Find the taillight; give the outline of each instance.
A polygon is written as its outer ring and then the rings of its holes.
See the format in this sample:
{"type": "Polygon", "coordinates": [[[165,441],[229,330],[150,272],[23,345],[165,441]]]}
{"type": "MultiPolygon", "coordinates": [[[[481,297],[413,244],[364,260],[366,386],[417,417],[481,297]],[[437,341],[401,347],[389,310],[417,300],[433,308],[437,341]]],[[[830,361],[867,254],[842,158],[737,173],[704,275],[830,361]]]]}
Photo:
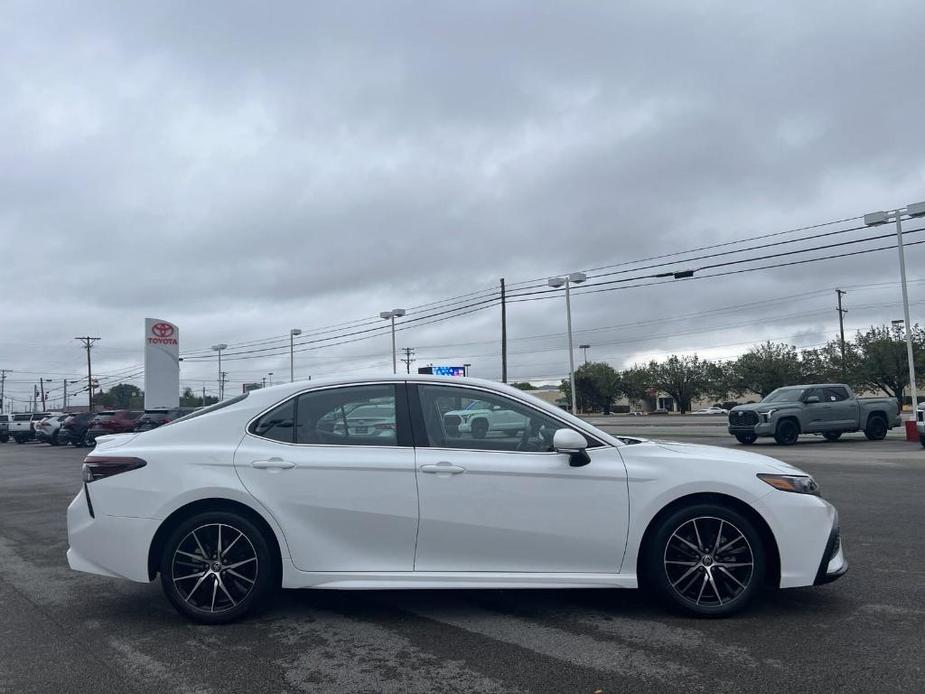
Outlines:
{"type": "Polygon", "coordinates": [[[84,461],[82,468],[83,480],[88,483],[140,468],[146,466],[146,461],[142,459],[133,457],[117,457],[87,456],[84,461]]]}

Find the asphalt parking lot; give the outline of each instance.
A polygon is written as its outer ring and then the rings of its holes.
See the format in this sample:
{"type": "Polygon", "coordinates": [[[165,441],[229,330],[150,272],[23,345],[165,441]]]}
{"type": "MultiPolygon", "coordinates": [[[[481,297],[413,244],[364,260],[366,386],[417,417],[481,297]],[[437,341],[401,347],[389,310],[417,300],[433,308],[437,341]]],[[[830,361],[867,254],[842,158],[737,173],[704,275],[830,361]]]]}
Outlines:
{"type": "MultiPolygon", "coordinates": [[[[375,592],[286,591],[268,609],[244,623],[219,628],[191,625],[173,612],[156,583],[146,585],[71,572],[66,565],[65,509],[79,486],[79,464],[86,451],[37,445],[0,444],[0,692],[434,692],[640,692],[689,691],[730,692],[820,692],[923,691],[925,679],[925,511],[925,450],[894,435],[884,442],[870,442],[855,434],[833,444],[812,438],[790,449],[761,443],[753,448],[800,466],[816,476],[826,497],[838,506],[851,570],[842,580],[828,586],[768,593],[745,614],[726,620],[698,620],[668,615],[636,591],[441,591],[375,592]]],[[[736,446],[717,420],[650,418],[601,418],[608,428],[623,434],[736,446]]]]}

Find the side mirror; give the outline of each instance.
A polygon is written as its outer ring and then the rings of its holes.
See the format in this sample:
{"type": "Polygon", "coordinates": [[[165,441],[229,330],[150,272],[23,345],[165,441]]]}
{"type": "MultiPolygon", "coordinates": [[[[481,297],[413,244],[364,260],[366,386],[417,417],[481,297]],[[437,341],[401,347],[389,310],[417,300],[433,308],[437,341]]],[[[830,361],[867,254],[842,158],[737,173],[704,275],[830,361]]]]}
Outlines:
{"type": "Polygon", "coordinates": [[[821,402],[819,396],[815,395],[810,395],[812,396],[807,397],[804,402],[807,404],[812,404],[821,402]]]}
{"type": "Polygon", "coordinates": [[[571,467],[580,467],[586,465],[591,462],[590,457],[586,451],[588,444],[586,439],[579,433],[571,429],[563,428],[556,430],[553,439],[553,447],[557,453],[568,454],[570,458],[569,463],[571,467]]]}

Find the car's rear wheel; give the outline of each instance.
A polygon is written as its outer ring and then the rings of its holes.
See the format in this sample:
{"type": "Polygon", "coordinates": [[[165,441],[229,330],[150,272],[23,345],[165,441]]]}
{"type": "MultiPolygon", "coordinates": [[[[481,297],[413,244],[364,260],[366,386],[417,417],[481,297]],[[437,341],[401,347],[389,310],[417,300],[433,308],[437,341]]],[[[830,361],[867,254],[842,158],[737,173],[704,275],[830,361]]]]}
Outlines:
{"type": "Polygon", "coordinates": [[[825,432],[821,435],[828,441],[837,441],[841,436],[843,432],[825,432]]]}
{"type": "Polygon", "coordinates": [[[740,444],[746,445],[750,445],[754,443],[758,438],[756,434],[750,433],[738,433],[734,436],[740,444]]]}
{"type": "Polygon", "coordinates": [[[474,438],[482,439],[486,437],[489,426],[487,420],[483,419],[477,419],[471,423],[471,431],[474,438]]]}
{"type": "Polygon", "coordinates": [[[923,447],[924,449],[925,447],[925,435],[920,435],[920,442],[923,447]]]}
{"type": "Polygon", "coordinates": [[[699,504],[676,510],[660,523],[646,546],[643,577],[662,600],[674,609],[698,616],[727,616],[744,608],[763,584],[766,567],[766,556],[760,536],[750,520],[733,509],[717,504],[699,504]]]}
{"type": "Polygon", "coordinates": [[[866,437],[870,440],[875,441],[883,440],[886,436],[888,431],[886,420],[880,416],[873,416],[868,419],[868,422],[864,432],[866,437]]]}
{"type": "Polygon", "coordinates": [[[799,427],[795,421],[791,419],[787,419],[780,422],[777,426],[774,436],[776,443],[780,445],[792,445],[796,444],[799,436],[799,427]]]}
{"type": "Polygon", "coordinates": [[[9,436],[7,435],[3,435],[1,436],[0,437],[0,443],[7,443],[9,440],[9,436]]]}
{"type": "Polygon", "coordinates": [[[249,519],[232,512],[217,511],[200,513],[182,522],[171,534],[164,546],[160,564],[161,583],[166,596],[179,612],[194,621],[210,624],[228,623],[239,619],[257,607],[276,582],[272,550],[262,532],[249,519]]]}

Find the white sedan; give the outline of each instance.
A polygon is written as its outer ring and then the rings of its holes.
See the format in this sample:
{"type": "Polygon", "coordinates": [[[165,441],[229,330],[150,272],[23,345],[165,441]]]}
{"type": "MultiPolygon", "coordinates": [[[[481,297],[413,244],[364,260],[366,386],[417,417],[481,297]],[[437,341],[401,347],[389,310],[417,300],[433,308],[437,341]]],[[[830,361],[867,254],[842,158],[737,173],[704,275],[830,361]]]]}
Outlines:
{"type": "Polygon", "coordinates": [[[700,409],[691,413],[694,415],[727,415],[729,411],[726,409],[721,407],[711,406],[711,407],[700,409]]]}
{"type": "Polygon", "coordinates": [[[724,615],[741,609],[765,586],[785,588],[825,583],[847,570],[835,508],[821,498],[815,481],[801,470],[766,456],[735,450],[612,436],[522,391],[483,380],[410,376],[288,384],[250,392],[144,433],[102,436],[83,466],[84,485],[68,509],[68,562],[73,569],[149,583],[159,575],[165,594],[180,612],[197,621],[214,624],[241,618],[277,588],[384,589],[399,588],[651,588],[668,606],[699,615],[724,615]],[[475,401],[518,413],[529,425],[482,439],[445,423],[445,415],[475,401]],[[356,433],[353,427],[330,427],[333,414],[372,404],[392,414],[377,436],[356,433]]]}

